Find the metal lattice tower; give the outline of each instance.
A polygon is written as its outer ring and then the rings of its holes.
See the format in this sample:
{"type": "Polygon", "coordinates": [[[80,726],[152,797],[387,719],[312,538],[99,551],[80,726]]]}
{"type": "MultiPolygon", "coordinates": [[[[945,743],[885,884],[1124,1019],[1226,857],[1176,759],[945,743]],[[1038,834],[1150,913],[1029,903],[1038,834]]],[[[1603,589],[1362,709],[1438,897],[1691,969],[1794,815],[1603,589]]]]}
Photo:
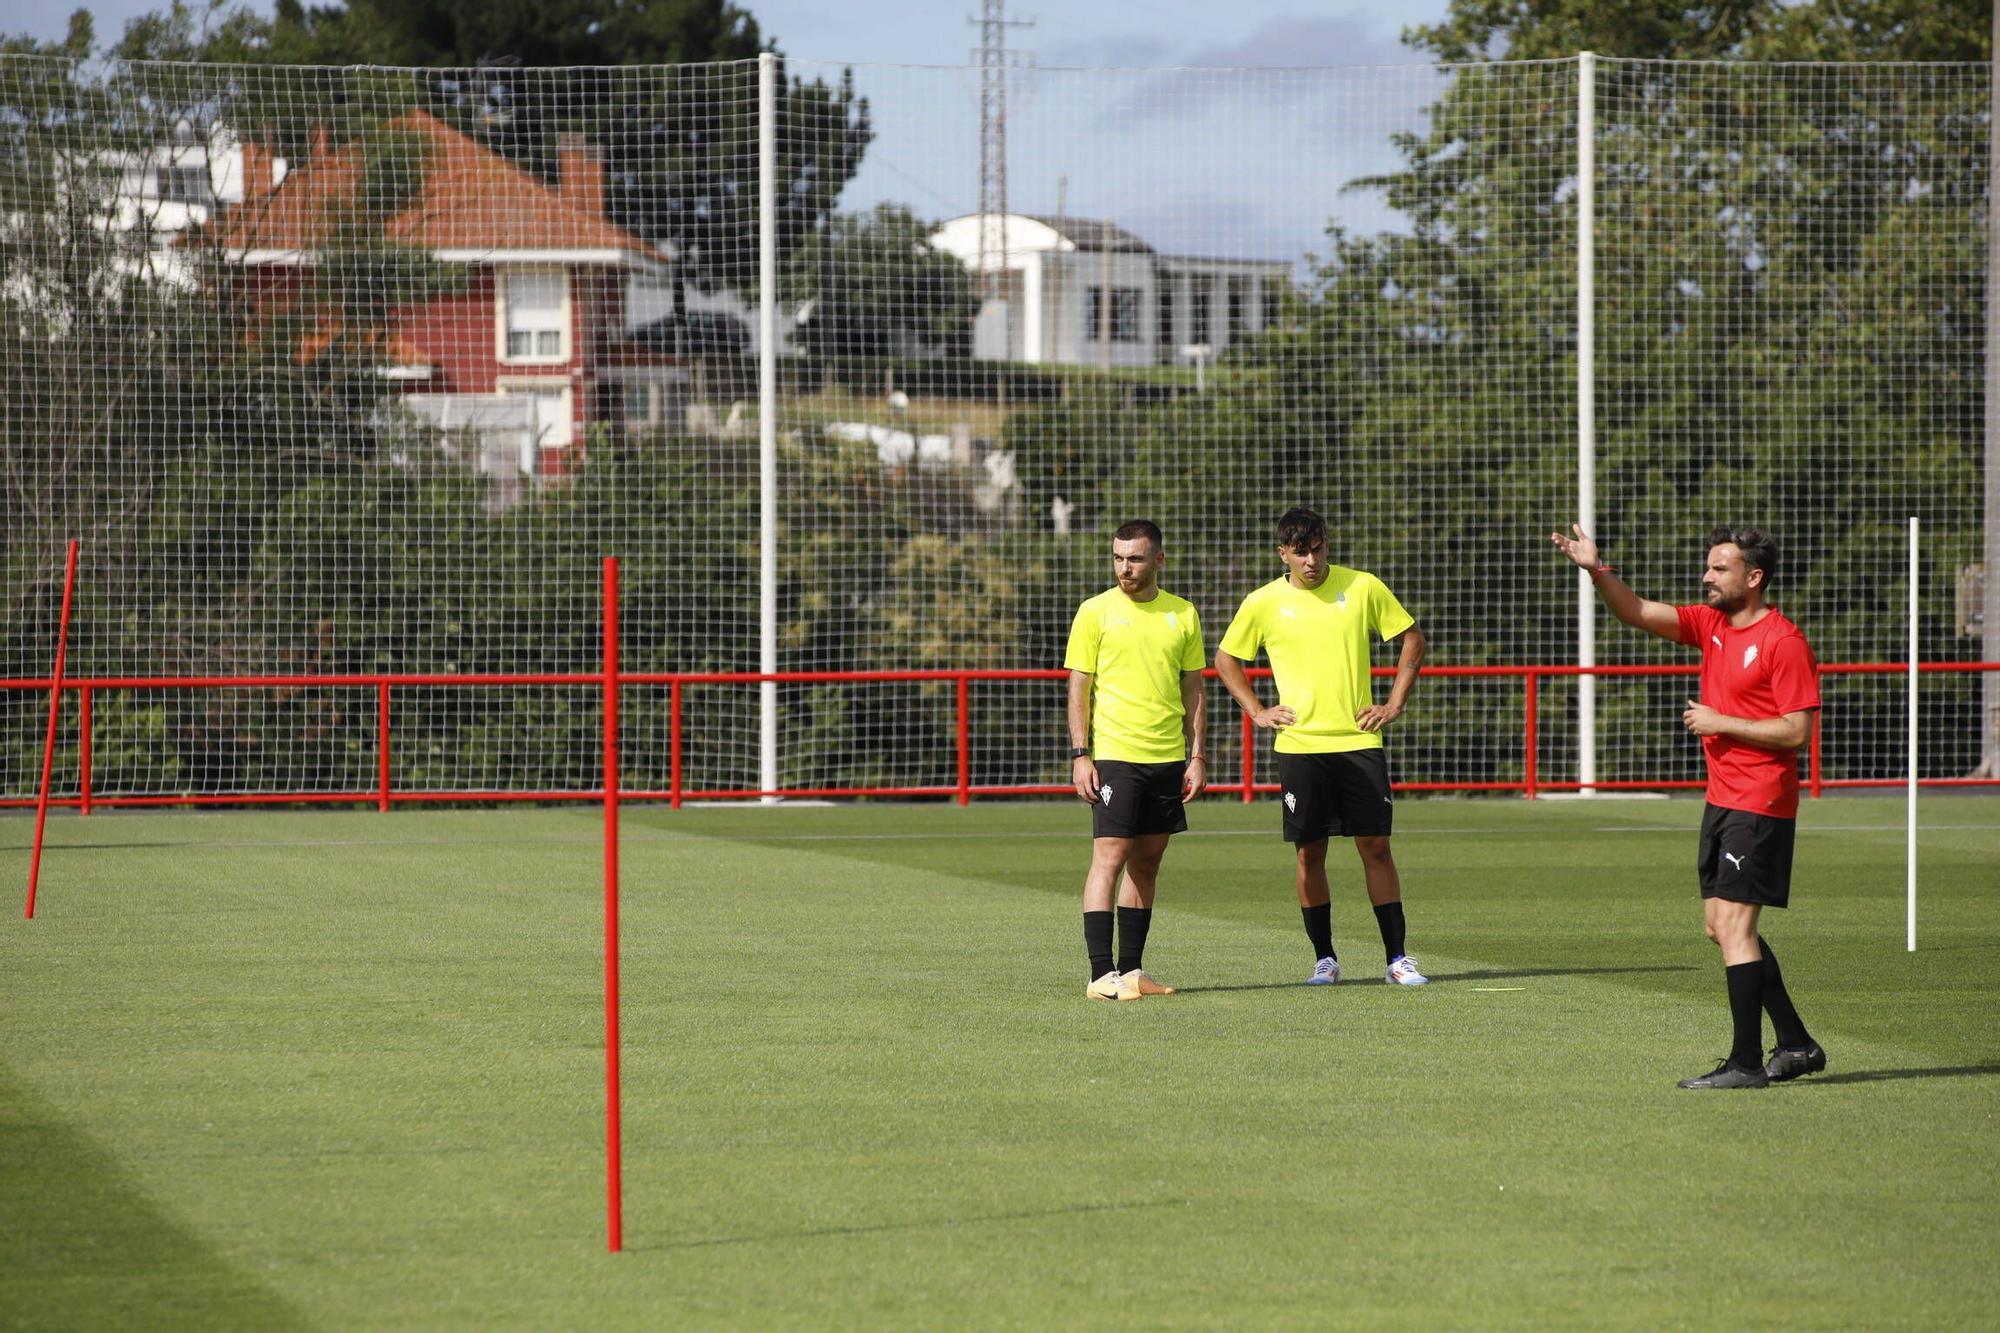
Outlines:
{"type": "Polygon", "coordinates": [[[1010,20],[1005,17],[1005,0],[982,0],[982,16],[966,20],[981,27],[981,42],[972,55],[981,72],[981,161],[979,270],[982,295],[990,300],[1006,298],[1006,218],[1008,210],[1006,152],[1007,84],[1009,70],[1022,64],[1027,53],[1007,50],[1004,36],[1008,27],[1033,27],[1034,20],[1010,20]]]}

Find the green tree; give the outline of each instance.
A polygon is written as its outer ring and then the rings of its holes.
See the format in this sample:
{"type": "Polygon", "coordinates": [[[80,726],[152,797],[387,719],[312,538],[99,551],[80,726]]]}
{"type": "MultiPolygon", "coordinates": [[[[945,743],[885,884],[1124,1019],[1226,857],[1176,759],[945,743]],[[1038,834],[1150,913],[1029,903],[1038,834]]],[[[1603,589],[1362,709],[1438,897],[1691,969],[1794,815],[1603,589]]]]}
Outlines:
{"type": "MultiPolygon", "coordinates": [[[[0,185],[0,357],[10,369],[0,392],[4,588],[8,661],[37,661],[53,636],[63,540],[78,537],[88,551],[74,670],[126,674],[137,665],[182,674],[233,674],[299,669],[324,658],[313,614],[291,615],[290,582],[269,566],[267,545],[295,497],[331,479],[406,466],[386,453],[381,350],[370,336],[392,308],[448,289],[456,275],[386,236],[386,223],[422,185],[421,145],[379,126],[361,133],[359,189],[334,222],[318,263],[295,271],[287,299],[224,257],[202,230],[166,231],[159,194],[143,184],[181,146],[201,143],[234,103],[230,70],[213,66],[134,59],[87,63],[93,28],[85,15],[54,49],[15,41],[0,59],[0,135],[10,167],[0,185]]],[[[152,788],[191,772],[233,782],[282,746],[262,719],[276,701],[176,693],[156,700],[120,691],[98,714],[106,765],[145,768],[152,788]]],[[[167,27],[129,32],[123,48],[139,58],[187,40],[185,10],[167,27]]]]}
{"type": "Polygon", "coordinates": [[[800,329],[800,338],[815,356],[863,357],[963,355],[969,350],[970,328],[978,303],[970,275],[958,259],[930,246],[931,227],[905,206],[884,202],[867,213],[836,215],[795,251],[787,271],[787,296],[813,302],[811,316],[800,329]]]}
{"type": "MultiPolygon", "coordinates": [[[[1884,496],[1906,497],[1926,517],[1941,571],[1973,556],[1962,504],[1978,468],[1965,423],[1978,419],[1987,77],[1978,69],[1851,68],[1821,73],[1755,61],[1979,61],[1989,57],[1990,9],[1966,0],[1596,6],[1459,0],[1440,24],[1408,30],[1405,40],[1446,61],[1604,54],[1596,79],[1598,511],[1601,531],[1636,580],[1656,590],[1678,587],[1709,522],[1751,514],[1787,532],[1781,599],[1806,619],[1825,658],[1894,656],[1889,607],[1900,591],[1858,572],[1881,568],[1895,520],[1877,514],[1884,496]]],[[[1574,136],[1574,66],[1552,65],[1546,88],[1522,88],[1534,68],[1460,68],[1423,133],[1398,140],[1405,166],[1371,182],[1414,222],[1413,238],[1381,237],[1341,249],[1337,262],[1369,273],[1359,297],[1421,311],[1395,344],[1398,360],[1434,356],[1449,365],[1477,428],[1447,452],[1477,451],[1471,439],[1533,439],[1537,421],[1574,431],[1573,192],[1564,178],[1574,136]]],[[[1561,617],[1532,620],[1528,655],[1562,659],[1569,631],[1561,617]]],[[[1513,499],[1541,496],[1563,513],[1567,475],[1543,471],[1503,492],[1513,499]]],[[[1611,658],[1651,658],[1655,649],[1639,637],[1607,632],[1599,642],[1611,658]]],[[[1366,317],[1346,302],[1313,325],[1319,337],[1366,317]]],[[[1947,579],[1935,576],[1931,625],[1950,626],[1947,579]]],[[[1474,641],[1507,645],[1511,630],[1497,614],[1474,641]]],[[[1635,688],[1612,713],[1671,702],[1635,688]]],[[[1829,709],[1830,726],[1853,727],[1859,710],[1829,709]]],[[[1951,657],[1963,649],[1939,634],[1926,652],[1951,657]]],[[[1508,558],[1468,532],[1487,558],[1508,558]]]]}
{"type": "Polygon", "coordinates": [[[381,65],[466,68],[508,60],[539,66],[611,66],[631,64],[686,64],[751,59],[764,47],[760,29],[749,12],[726,0],[418,0],[351,0],[347,3],[304,5],[298,0],[278,0],[269,45],[289,57],[343,55],[381,65]]]}
{"type": "Polygon", "coordinates": [[[1405,42],[1444,61],[1563,59],[1585,50],[1612,57],[1690,60],[1728,59],[1774,61],[1976,61],[1988,57],[1991,10],[1984,0],[1859,0],[1855,3],[1724,0],[1716,2],[1657,0],[1611,5],[1569,0],[1524,5],[1517,0],[1454,0],[1442,22],[1405,28],[1405,42]]]}
{"type": "MultiPolygon", "coordinates": [[[[552,4],[474,0],[365,0],[309,7],[282,0],[256,51],[273,62],[339,66],[364,63],[427,68],[421,95],[428,107],[507,156],[552,178],[559,136],[580,131],[606,155],[609,213],[629,231],[672,247],[674,282],[702,290],[751,288],[757,268],[757,219],[749,202],[757,196],[757,55],[771,49],[750,13],[725,0],[561,0],[552,4]],[[630,78],[613,66],[671,66],[630,78]]],[[[855,93],[850,71],[837,84],[791,77],[781,64],[777,76],[777,246],[781,264],[815,233],[854,174],[873,135],[866,101],[855,93]]]]}
{"type": "MultiPolygon", "coordinates": [[[[1976,489],[1979,370],[1987,81],[1981,69],[1800,71],[1751,63],[1786,56],[1852,59],[1983,59],[1988,15],[1965,4],[1622,6],[1462,3],[1412,40],[1440,58],[1535,57],[1552,63],[1458,67],[1421,132],[1397,137],[1401,167],[1355,185],[1383,191],[1409,229],[1366,237],[1339,231],[1285,324],[1242,352],[1242,379],[1135,413],[1075,384],[1066,402],[1014,413],[1007,428],[1037,513],[1060,492],[1088,530],[1129,509],[1204,532],[1243,532],[1243,559],[1181,568],[1174,586],[1215,618],[1268,569],[1257,558],[1272,506],[1303,499],[1327,509],[1350,559],[1381,572],[1428,619],[1438,662],[1568,661],[1575,642],[1568,583],[1552,576],[1546,598],[1494,595],[1492,573],[1535,560],[1533,542],[1574,506],[1577,64],[1564,58],[1585,47],[1624,57],[1596,68],[1598,526],[1632,579],[1661,596],[1682,587],[1711,522],[1753,518],[1784,529],[1788,563],[1779,590],[1827,659],[1895,656],[1897,583],[1858,574],[1883,569],[1902,513],[1879,515],[1885,495],[1912,500],[1934,548],[1928,654],[1952,657],[1949,569],[1976,556],[1961,497],[1976,489]]],[[[1694,763],[1681,737],[1639,719],[1670,712],[1680,681],[1604,690],[1602,722],[1640,747],[1631,769],[1655,773],[1694,763]]],[[[1447,729],[1471,747],[1514,728],[1520,703],[1455,691],[1447,729]]],[[[1873,754],[1867,709],[1829,709],[1829,753],[1873,754]]],[[[1661,646],[1606,625],[1598,641],[1607,660],[1658,660],[1661,646]]],[[[1566,744],[1565,687],[1545,694],[1544,744],[1566,744]]]]}
{"type": "MultiPolygon", "coordinates": [[[[121,58],[317,67],[311,87],[231,76],[238,127],[255,133],[295,163],[311,154],[315,125],[345,142],[380,111],[385,94],[418,103],[518,163],[554,180],[561,136],[580,132],[606,157],[607,211],[621,226],[671,249],[673,281],[684,288],[749,290],[757,273],[757,55],[774,50],[749,12],[726,0],[515,0],[493,5],[480,0],[366,0],[320,5],[281,0],[268,18],[236,0],[176,1],[131,21],[111,53],[121,58]],[[389,70],[348,68],[361,65],[424,69],[414,84],[389,70]],[[637,78],[617,72],[620,66],[661,66],[637,78]]],[[[836,83],[790,76],[781,62],[776,75],[777,206],[773,220],[780,266],[820,231],[874,136],[869,111],[847,70],[836,83]]],[[[80,9],[85,52],[93,31],[88,12],[80,9]]]]}

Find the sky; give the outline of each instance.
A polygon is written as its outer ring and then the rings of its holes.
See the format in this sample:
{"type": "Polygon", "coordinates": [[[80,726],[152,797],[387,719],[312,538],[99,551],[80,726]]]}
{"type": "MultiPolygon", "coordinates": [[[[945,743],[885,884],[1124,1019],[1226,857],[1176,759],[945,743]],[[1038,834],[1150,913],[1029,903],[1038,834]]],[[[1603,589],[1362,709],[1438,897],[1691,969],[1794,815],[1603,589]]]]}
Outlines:
{"type": "MultiPolygon", "coordinates": [[[[1035,26],[1008,30],[1008,45],[1032,52],[1034,69],[1020,74],[1009,88],[1008,202],[1015,212],[1110,218],[1168,253],[1291,260],[1323,249],[1329,222],[1363,233],[1399,225],[1376,193],[1345,190],[1346,182],[1396,165],[1391,132],[1417,129],[1439,86],[1420,54],[1399,43],[1401,25],[1441,19],[1446,0],[1387,6],[1365,0],[1235,0],[1131,0],[1033,5],[1025,0],[1007,9],[1035,26]]],[[[857,89],[869,96],[878,134],[843,202],[851,207],[891,198],[939,219],[979,208],[979,81],[964,70],[978,41],[974,4],[941,7],[932,0],[766,0],[752,10],[786,53],[793,73],[837,78],[843,63],[854,65],[857,89]],[[898,65],[958,65],[954,71],[891,68],[898,65]]]]}
{"type": "MultiPolygon", "coordinates": [[[[1437,21],[1447,0],[1408,0],[1393,8],[1370,0],[1118,0],[1020,0],[1007,13],[1033,25],[1008,30],[1008,45],[1030,55],[1032,66],[1008,80],[1008,203],[1011,211],[1112,219],[1165,252],[1297,261],[1323,247],[1328,224],[1363,232],[1395,227],[1399,222],[1373,191],[1343,188],[1356,178],[1396,165],[1390,134],[1422,128],[1422,110],[1440,87],[1419,54],[1399,42],[1402,24],[1437,21]]],[[[896,201],[933,220],[977,211],[980,202],[979,77],[966,68],[979,39],[976,0],[945,6],[934,0],[749,0],[746,6],[787,57],[792,74],[834,82],[851,66],[858,91],[868,98],[876,136],[841,201],[848,210],[896,201]]],[[[51,39],[64,32],[74,0],[15,0],[0,28],[51,39]]],[[[101,42],[113,39],[128,18],[158,6],[148,0],[101,0],[93,6],[101,42]]]]}

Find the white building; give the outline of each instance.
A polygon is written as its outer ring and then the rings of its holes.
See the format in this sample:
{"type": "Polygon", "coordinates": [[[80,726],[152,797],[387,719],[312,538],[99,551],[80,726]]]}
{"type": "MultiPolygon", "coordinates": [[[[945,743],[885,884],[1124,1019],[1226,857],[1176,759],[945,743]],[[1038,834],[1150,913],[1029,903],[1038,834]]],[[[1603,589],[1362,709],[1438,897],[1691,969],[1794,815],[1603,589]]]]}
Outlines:
{"type": "Polygon", "coordinates": [[[173,247],[173,241],[190,228],[208,223],[218,208],[244,202],[247,168],[270,177],[254,184],[261,191],[283,180],[287,172],[286,159],[261,152],[247,155],[232,129],[220,123],[198,128],[183,120],[164,143],[138,152],[101,151],[91,155],[79,172],[97,185],[89,200],[100,229],[119,234],[143,233],[147,249],[120,266],[146,277],[188,285],[193,281],[187,256],[173,247]]]}
{"type": "MultiPolygon", "coordinates": [[[[1012,214],[1006,216],[1004,298],[986,301],[975,330],[974,355],[979,358],[1123,367],[1180,363],[1219,356],[1235,339],[1275,324],[1281,294],[1292,280],[1289,262],[1162,254],[1133,233],[1103,220],[1012,214]]],[[[952,254],[979,276],[981,215],[973,213],[943,222],[931,237],[934,247],[952,254]]]]}

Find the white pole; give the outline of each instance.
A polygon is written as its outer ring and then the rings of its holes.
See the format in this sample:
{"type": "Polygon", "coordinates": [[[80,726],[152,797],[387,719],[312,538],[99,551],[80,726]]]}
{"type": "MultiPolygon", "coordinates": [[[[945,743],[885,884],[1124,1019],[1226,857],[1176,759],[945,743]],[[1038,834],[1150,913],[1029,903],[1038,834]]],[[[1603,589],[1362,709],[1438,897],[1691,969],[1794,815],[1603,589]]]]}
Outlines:
{"type": "Polygon", "coordinates": [[[1908,557],[1909,609],[1907,704],[1907,801],[1906,824],[1907,900],[1907,952],[1916,950],[1916,883],[1918,775],[1919,629],[1919,517],[1911,516],[1909,520],[1909,553],[1908,557]]]}
{"type": "MultiPolygon", "coordinates": [[[[759,671],[765,673],[777,672],[777,567],[778,533],[776,437],[776,242],[775,231],[776,157],[776,55],[765,51],[758,56],[759,155],[759,240],[758,263],[759,309],[759,390],[760,584],[759,671]]],[[[777,689],[774,681],[760,683],[759,785],[766,793],[777,788],[777,689]]],[[[773,804],[777,798],[766,795],[764,802],[773,804]]]]}
{"type": "MultiPolygon", "coordinates": [[[[1595,515],[1594,454],[1594,53],[1587,51],[1579,53],[1577,153],[1578,188],[1577,257],[1577,442],[1578,460],[1577,521],[1585,532],[1598,537],[1595,515]]],[[[1597,776],[1596,677],[1587,673],[1578,678],[1578,769],[1583,795],[1592,795],[1597,776]]],[[[1596,665],[1595,640],[1596,595],[1588,572],[1578,568],[1577,662],[1586,667],[1596,665]]]]}

